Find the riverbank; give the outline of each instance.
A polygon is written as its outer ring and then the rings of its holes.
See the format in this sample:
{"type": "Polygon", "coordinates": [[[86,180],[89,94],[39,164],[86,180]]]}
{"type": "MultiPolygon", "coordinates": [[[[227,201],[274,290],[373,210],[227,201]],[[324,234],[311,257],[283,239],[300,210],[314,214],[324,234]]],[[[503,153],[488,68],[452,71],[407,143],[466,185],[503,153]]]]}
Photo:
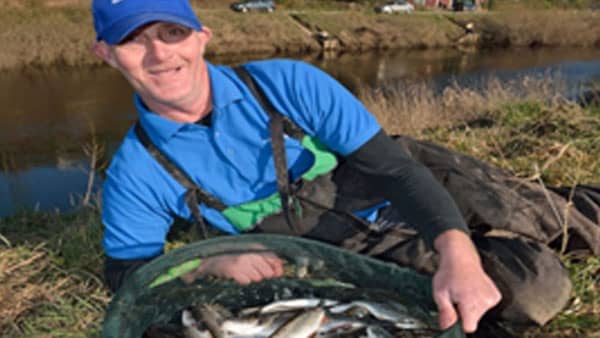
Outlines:
{"type": "MultiPolygon", "coordinates": [[[[239,14],[223,8],[197,10],[202,23],[214,29],[214,37],[208,47],[207,56],[252,54],[257,53],[265,55],[297,55],[322,52],[324,39],[330,53],[357,52],[372,50],[444,48],[466,48],[471,49],[521,47],[600,47],[600,11],[574,10],[463,13],[457,14],[446,12],[420,12],[410,15],[375,15],[370,9],[360,7],[356,9],[336,10],[313,10],[293,11],[279,10],[271,14],[259,13],[239,14]],[[474,23],[474,33],[466,34],[464,27],[468,21],[474,23]]],[[[0,69],[11,69],[29,67],[67,66],[96,66],[101,64],[88,50],[94,38],[91,16],[87,6],[35,6],[33,7],[7,7],[0,12],[0,26],[5,27],[0,34],[0,69]]]]}
{"type": "MultiPolygon", "coordinates": [[[[451,149],[467,153],[509,171],[522,178],[549,185],[572,186],[579,183],[598,183],[600,164],[598,160],[600,133],[600,107],[583,107],[560,96],[562,83],[551,80],[535,80],[525,77],[510,84],[491,79],[480,91],[455,86],[446,88],[441,95],[428,87],[416,85],[387,93],[366,88],[358,95],[389,133],[402,133],[435,142],[451,149]],[[487,120],[495,123],[476,123],[487,120]]],[[[0,219],[0,300],[0,337],[99,337],[101,322],[111,294],[103,284],[103,256],[100,244],[102,229],[98,209],[92,204],[72,214],[30,212],[0,219]]],[[[592,337],[600,331],[600,307],[600,257],[563,254],[556,248],[570,272],[574,285],[571,300],[562,313],[544,327],[529,330],[523,337],[555,338],[562,337],[592,337]]],[[[166,250],[182,245],[194,238],[195,231],[171,235],[166,250]]]]}

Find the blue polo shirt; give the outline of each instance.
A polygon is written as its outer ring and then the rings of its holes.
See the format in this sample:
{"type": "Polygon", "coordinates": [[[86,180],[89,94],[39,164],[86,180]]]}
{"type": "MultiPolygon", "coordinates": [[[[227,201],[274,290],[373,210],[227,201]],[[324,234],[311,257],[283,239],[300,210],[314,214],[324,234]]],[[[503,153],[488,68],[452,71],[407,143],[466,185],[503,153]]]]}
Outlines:
{"type": "MultiPolygon", "coordinates": [[[[213,106],[211,126],[170,121],[148,110],[136,94],[135,100],[140,122],[155,145],[190,176],[199,186],[228,205],[237,205],[269,196],[277,191],[276,176],[268,127],[269,119],[251,93],[230,67],[208,64],[213,106]]],[[[119,259],[138,259],[156,256],[162,253],[167,234],[175,216],[191,220],[192,216],[184,200],[185,189],[163,169],[138,140],[132,127],[113,157],[103,188],[103,202],[102,219],[105,226],[103,245],[107,256],[119,259]]],[[[270,60],[247,63],[247,68],[277,110],[291,119],[309,135],[314,136],[331,150],[341,155],[347,155],[358,149],[381,129],[376,120],[355,97],[334,79],[317,68],[302,62],[286,60],[270,60]]],[[[304,149],[296,139],[285,137],[285,146],[291,177],[298,177],[311,167],[314,160],[312,153],[304,149]]],[[[201,204],[199,208],[209,224],[223,231],[234,234],[238,231],[217,211],[201,204]]]]}

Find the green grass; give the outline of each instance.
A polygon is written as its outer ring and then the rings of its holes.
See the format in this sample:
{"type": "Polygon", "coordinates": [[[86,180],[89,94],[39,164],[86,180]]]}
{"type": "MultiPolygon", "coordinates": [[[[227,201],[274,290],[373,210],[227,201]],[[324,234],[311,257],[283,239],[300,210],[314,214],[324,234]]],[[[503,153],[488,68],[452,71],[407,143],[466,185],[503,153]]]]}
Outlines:
{"type": "Polygon", "coordinates": [[[537,102],[524,102],[502,105],[499,111],[491,113],[486,117],[496,121],[494,126],[482,128],[472,127],[461,129],[434,130],[429,135],[433,141],[455,145],[458,149],[503,167],[518,176],[526,178],[540,174],[542,179],[546,184],[555,186],[564,185],[569,186],[583,182],[595,182],[600,175],[600,162],[596,154],[600,154],[600,116],[590,110],[571,104],[557,104],[537,102]]]}

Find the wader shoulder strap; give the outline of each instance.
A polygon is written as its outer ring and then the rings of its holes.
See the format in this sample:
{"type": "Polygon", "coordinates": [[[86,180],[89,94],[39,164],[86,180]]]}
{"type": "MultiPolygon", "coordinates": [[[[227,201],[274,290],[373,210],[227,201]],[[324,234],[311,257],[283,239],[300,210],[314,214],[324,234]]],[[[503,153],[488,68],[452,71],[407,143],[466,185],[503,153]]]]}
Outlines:
{"type": "Polygon", "coordinates": [[[291,187],[284,144],[284,136],[283,115],[275,109],[264,93],[259,88],[250,74],[243,66],[239,66],[233,69],[238,76],[246,85],[260,104],[263,109],[270,117],[269,129],[276,172],[278,192],[280,196],[282,209],[285,218],[288,225],[295,233],[299,233],[299,229],[295,224],[290,208],[294,197],[291,187]]]}
{"type": "Polygon", "coordinates": [[[272,104],[254,80],[244,66],[238,66],[233,69],[238,76],[246,85],[257,100],[265,112],[271,117],[275,115],[279,115],[283,124],[283,132],[287,135],[301,142],[305,136],[305,132],[287,117],[281,114],[272,104]]]}
{"type": "Polygon", "coordinates": [[[228,207],[215,197],[206,192],[193,182],[191,178],[172,161],[163,154],[153,143],[139,121],[135,125],[134,129],[137,136],[141,143],[147,150],[169,174],[181,184],[186,190],[185,201],[193,216],[195,222],[199,228],[203,237],[207,238],[207,233],[206,226],[201,215],[198,205],[199,201],[212,208],[221,211],[228,207]]]}

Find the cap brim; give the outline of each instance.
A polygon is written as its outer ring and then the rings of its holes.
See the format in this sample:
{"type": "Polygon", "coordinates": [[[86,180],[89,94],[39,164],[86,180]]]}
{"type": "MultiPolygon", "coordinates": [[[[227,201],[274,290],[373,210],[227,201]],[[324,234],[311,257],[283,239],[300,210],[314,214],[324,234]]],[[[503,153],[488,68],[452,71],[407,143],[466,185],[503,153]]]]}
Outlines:
{"type": "Polygon", "coordinates": [[[202,26],[198,20],[194,18],[187,18],[167,13],[162,13],[153,12],[149,13],[141,13],[134,16],[127,17],[121,20],[116,22],[105,30],[98,39],[102,40],[111,45],[117,44],[127,37],[132,32],[142,26],[151,22],[159,21],[168,22],[185,26],[198,31],[202,31],[202,26]]]}

